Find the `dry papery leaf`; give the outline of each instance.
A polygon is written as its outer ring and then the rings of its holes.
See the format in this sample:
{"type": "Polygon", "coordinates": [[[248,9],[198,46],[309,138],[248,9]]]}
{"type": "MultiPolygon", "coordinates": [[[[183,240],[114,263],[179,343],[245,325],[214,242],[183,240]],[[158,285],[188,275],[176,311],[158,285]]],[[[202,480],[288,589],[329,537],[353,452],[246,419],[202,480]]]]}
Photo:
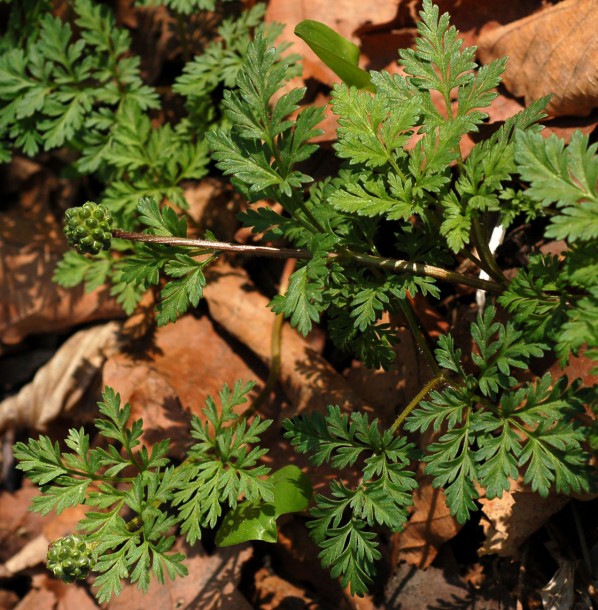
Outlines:
{"type": "Polygon", "coordinates": [[[444,544],[456,536],[461,528],[454,518],[450,513],[443,491],[432,486],[432,478],[423,474],[424,467],[420,465],[417,474],[418,487],[413,496],[414,503],[413,510],[408,522],[402,532],[393,535],[393,566],[403,562],[423,569],[429,567],[444,544]]]}
{"type": "Polygon", "coordinates": [[[49,362],[39,369],[32,382],[23,387],[17,395],[6,398],[0,405],[0,432],[12,427],[44,431],[51,421],[73,410],[83,399],[105,361],[117,349],[121,324],[117,322],[111,322],[80,331],[71,336],[58,350],[49,362]]]}
{"type": "Polygon", "coordinates": [[[176,454],[182,454],[189,444],[189,413],[201,415],[206,399],[211,394],[215,399],[226,382],[231,388],[238,379],[244,381],[259,380],[265,371],[256,359],[233,340],[227,339],[217,332],[207,316],[199,318],[187,314],[176,322],[157,329],[150,346],[141,346],[137,349],[124,349],[111,355],[103,369],[103,384],[114,388],[121,396],[121,402],[131,402],[133,419],[142,417],[144,421],[144,442],[153,443],[166,437],[170,438],[176,454]]]}
{"type": "Polygon", "coordinates": [[[0,579],[12,576],[45,563],[49,544],[55,540],[73,533],[76,529],[78,523],[84,517],[86,509],[80,505],[66,509],[59,515],[54,514],[50,517],[43,517],[37,513],[30,513],[36,517],[27,517],[32,497],[39,494],[39,490],[28,485],[14,494],[2,493],[0,499],[18,511],[15,518],[8,514],[2,508],[0,515],[7,517],[7,522],[13,526],[0,539],[3,545],[2,557],[7,557],[5,562],[0,564],[0,579]]]}
{"type": "Polygon", "coordinates": [[[222,241],[232,241],[239,226],[237,216],[241,209],[248,205],[242,197],[234,191],[230,184],[224,178],[208,177],[198,182],[191,182],[185,185],[184,192],[185,198],[189,205],[186,217],[191,221],[189,235],[193,237],[195,226],[202,227],[202,231],[209,228],[222,241]]]}
{"type": "Polygon", "coordinates": [[[598,104],[598,73],[595,68],[598,63],[598,3],[594,0],[565,0],[556,5],[505,26],[484,32],[479,41],[479,54],[485,64],[499,57],[508,56],[509,60],[503,79],[504,85],[516,96],[525,98],[526,104],[547,94],[554,94],[546,110],[553,116],[572,115],[587,116],[598,104]]]}
{"type": "Polygon", "coordinates": [[[254,607],[258,607],[262,610],[277,610],[294,606],[299,607],[305,610],[320,610],[321,606],[305,589],[289,582],[277,575],[269,569],[264,567],[258,570],[255,574],[255,591],[253,601],[254,607]]]}
{"type": "Polygon", "coordinates": [[[252,606],[237,588],[240,581],[242,569],[252,556],[254,550],[246,544],[217,550],[209,555],[198,542],[191,548],[185,546],[179,538],[172,550],[184,552],[187,557],[185,563],[190,573],[185,577],[173,580],[165,579],[165,585],[160,585],[154,578],[147,593],[140,592],[135,584],[125,584],[120,596],[113,598],[106,606],[107,610],[192,610],[252,610],[252,606]]]}
{"type": "MultiPolygon", "coordinates": [[[[364,401],[321,355],[312,349],[307,341],[286,324],[283,328],[281,353],[280,382],[286,395],[294,408],[294,414],[299,414],[308,409],[312,411],[325,411],[327,404],[337,405],[349,411],[365,408],[364,401]]],[[[243,271],[223,265],[212,268],[213,275],[209,280],[204,293],[210,312],[210,316],[230,334],[246,346],[268,365],[271,359],[270,342],[275,315],[267,308],[268,299],[257,291],[243,271]]]]}
{"type": "Polygon", "coordinates": [[[67,584],[53,578],[47,573],[33,575],[31,589],[13,610],[99,610],[99,606],[83,585],[67,584]]]}
{"type": "Polygon", "coordinates": [[[40,514],[29,511],[30,502],[34,496],[38,494],[37,487],[29,484],[16,491],[12,492],[5,490],[0,491],[0,562],[7,562],[25,546],[36,538],[42,526],[43,518],[40,514]]]}
{"type": "Polygon", "coordinates": [[[479,608],[485,610],[500,610],[512,607],[505,604],[501,596],[478,590],[467,584],[459,574],[455,567],[448,567],[444,569],[432,566],[425,570],[420,570],[407,564],[402,564],[388,581],[385,591],[382,607],[386,610],[429,610],[456,609],[471,610],[479,608]]]}
{"type": "Polygon", "coordinates": [[[483,515],[481,523],[486,539],[478,551],[479,555],[490,554],[496,554],[502,557],[519,558],[519,548],[526,540],[569,502],[569,498],[561,495],[551,494],[546,498],[542,498],[525,487],[521,481],[514,481],[509,492],[504,492],[502,497],[489,500],[483,497],[479,499],[483,515]]]}
{"type": "Polygon", "coordinates": [[[60,331],[94,320],[124,316],[122,309],[109,294],[108,289],[100,289],[86,295],[81,286],[75,289],[63,289],[51,281],[57,263],[67,248],[65,239],[48,203],[50,191],[46,174],[39,171],[30,178],[21,196],[20,205],[0,215],[0,311],[0,355],[2,351],[2,344],[16,344],[29,334],[60,331]]]}

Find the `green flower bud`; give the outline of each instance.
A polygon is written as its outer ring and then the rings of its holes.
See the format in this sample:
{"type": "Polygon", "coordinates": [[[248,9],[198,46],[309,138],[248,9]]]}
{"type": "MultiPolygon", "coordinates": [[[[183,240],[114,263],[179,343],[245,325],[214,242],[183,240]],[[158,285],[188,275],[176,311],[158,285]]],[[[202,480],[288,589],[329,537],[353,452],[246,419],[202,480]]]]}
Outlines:
{"type": "Polygon", "coordinates": [[[66,537],[58,539],[49,546],[47,558],[47,568],[53,573],[55,577],[60,579],[67,583],[71,583],[78,579],[85,579],[95,564],[95,558],[93,552],[93,546],[83,537],[75,535],[71,535],[66,537]]]}
{"type": "Polygon", "coordinates": [[[88,201],[83,206],[67,209],[65,213],[65,226],[64,231],[70,246],[76,246],[80,253],[98,254],[101,250],[109,250],[112,236],[111,232],[112,216],[106,207],[88,201]]]}

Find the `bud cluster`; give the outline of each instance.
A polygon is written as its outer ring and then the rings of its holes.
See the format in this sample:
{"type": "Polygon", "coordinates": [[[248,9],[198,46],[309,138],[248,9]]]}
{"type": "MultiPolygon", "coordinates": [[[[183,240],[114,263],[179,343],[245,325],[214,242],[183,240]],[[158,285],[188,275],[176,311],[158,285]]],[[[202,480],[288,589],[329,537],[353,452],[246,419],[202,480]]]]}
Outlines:
{"type": "Polygon", "coordinates": [[[84,579],[89,573],[95,564],[95,558],[93,552],[93,546],[83,537],[75,535],[71,535],[66,537],[57,539],[49,547],[47,558],[47,568],[58,578],[68,583],[71,583],[78,579],[84,579]]]}
{"type": "Polygon", "coordinates": [[[100,251],[109,249],[112,236],[111,232],[112,216],[109,210],[104,206],[88,201],[82,206],[67,209],[65,213],[65,234],[70,246],[76,246],[80,253],[98,254],[100,251]]]}

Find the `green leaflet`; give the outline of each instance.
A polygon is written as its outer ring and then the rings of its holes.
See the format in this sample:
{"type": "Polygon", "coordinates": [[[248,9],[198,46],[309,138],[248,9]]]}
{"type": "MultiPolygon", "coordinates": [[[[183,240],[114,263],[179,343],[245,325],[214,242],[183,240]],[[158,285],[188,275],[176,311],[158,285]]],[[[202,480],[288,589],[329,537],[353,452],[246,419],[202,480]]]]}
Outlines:
{"type": "Polygon", "coordinates": [[[226,515],[216,535],[216,544],[221,547],[229,546],[252,540],[260,540],[272,543],[277,542],[276,520],[280,515],[307,510],[312,493],[312,487],[309,479],[297,466],[289,465],[276,471],[268,478],[273,487],[273,501],[268,503],[246,502],[240,504],[226,515]]]}
{"type": "Polygon", "coordinates": [[[353,86],[371,92],[375,92],[375,88],[372,83],[368,72],[359,68],[359,48],[355,45],[324,24],[313,20],[304,20],[295,27],[295,34],[306,42],[313,52],[349,86],[353,86]]]}

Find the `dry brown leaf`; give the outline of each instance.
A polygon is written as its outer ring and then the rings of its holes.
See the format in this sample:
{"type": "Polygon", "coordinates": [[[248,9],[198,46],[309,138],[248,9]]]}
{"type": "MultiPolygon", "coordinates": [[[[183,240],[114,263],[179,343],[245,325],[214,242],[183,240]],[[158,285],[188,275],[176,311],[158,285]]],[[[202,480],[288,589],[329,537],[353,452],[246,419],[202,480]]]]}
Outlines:
{"type": "Polygon", "coordinates": [[[479,608],[485,610],[499,610],[511,607],[496,596],[483,591],[478,591],[467,584],[455,569],[431,566],[426,570],[419,570],[404,563],[388,581],[382,606],[386,610],[426,610],[455,609],[471,610],[479,608]]]}
{"type": "MultiPolygon", "coordinates": [[[[440,13],[448,12],[451,17],[451,22],[460,31],[460,37],[464,39],[466,45],[470,46],[476,44],[479,34],[487,23],[491,22],[495,24],[506,24],[526,17],[543,6],[543,0],[503,0],[496,2],[473,0],[434,0],[439,7],[440,13]]],[[[415,3],[420,11],[422,1],[418,0],[415,3]]],[[[415,2],[411,1],[412,7],[415,2]]]]}
{"type": "Polygon", "coordinates": [[[527,104],[543,95],[554,94],[547,109],[552,116],[573,115],[587,116],[598,104],[598,73],[595,68],[598,63],[598,3],[594,0],[565,0],[559,4],[510,24],[484,33],[479,40],[479,53],[483,62],[487,63],[499,57],[508,56],[509,60],[503,79],[504,84],[516,97],[524,97],[527,104]]]}
{"type": "Polygon", "coordinates": [[[0,608],[3,610],[13,610],[19,604],[20,598],[16,592],[10,590],[4,589],[0,589],[0,608]]]}
{"type": "Polygon", "coordinates": [[[36,537],[41,528],[43,519],[39,513],[33,513],[29,511],[31,499],[39,493],[36,486],[32,484],[28,484],[13,493],[3,490],[0,494],[0,561],[6,562],[36,537]]]}
{"type": "Polygon", "coordinates": [[[513,482],[511,490],[504,493],[502,497],[489,500],[481,497],[479,501],[482,506],[483,517],[481,522],[486,538],[478,553],[482,555],[487,554],[496,554],[502,557],[518,557],[519,547],[553,515],[558,512],[569,502],[569,498],[555,494],[551,494],[546,498],[542,498],[525,487],[521,482],[513,482]]]}
{"type": "Polygon", "coordinates": [[[460,526],[451,515],[442,490],[434,488],[432,484],[432,478],[423,474],[421,466],[417,474],[418,487],[413,494],[414,501],[413,512],[403,531],[393,536],[393,566],[403,561],[420,569],[427,568],[434,560],[443,544],[452,539],[460,531],[460,526]]]}
{"type": "Polygon", "coordinates": [[[32,588],[16,607],[13,610],[56,610],[56,597],[53,592],[46,589],[42,589],[32,588]]]}
{"type": "Polygon", "coordinates": [[[46,559],[49,545],[51,542],[44,534],[40,534],[35,538],[25,545],[22,549],[3,564],[0,564],[0,576],[5,577],[11,576],[17,574],[21,571],[34,567],[42,563],[46,559]]]}
{"type": "Polygon", "coordinates": [[[84,587],[73,584],[67,584],[53,578],[46,573],[33,576],[32,588],[15,609],[24,610],[98,610],[99,606],[84,587]]]}
{"type": "MultiPolygon", "coordinates": [[[[348,410],[364,409],[364,402],[350,386],[321,355],[315,352],[305,340],[286,324],[282,334],[280,381],[286,395],[293,405],[295,412],[324,410],[329,403],[348,410]]],[[[244,272],[221,265],[215,276],[210,279],[204,293],[212,318],[234,337],[249,348],[264,362],[269,364],[271,331],[275,316],[267,307],[268,300],[255,289],[244,272]]]]}
{"type": "Polygon", "coordinates": [[[116,322],[108,323],[80,331],[70,337],[59,349],[48,363],[39,369],[32,382],[23,387],[19,393],[4,400],[0,405],[0,432],[10,427],[25,428],[42,431],[57,417],[70,411],[81,401],[106,359],[117,348],[120,323],[116,322]]]}
{"type": "Polygon", "coordinates": [[[21,198],[21,206],[0,215],[0,311],[0,354],[2,344],[18,344],[27,334],[63,330],[88,321],[124,316],[122,309],[109,294],[108,290],[101,289],[85,295],[82,286],[75,289],[64,289],[53,283],[52,278],[56,265],[67,247],[59,225],[49,208],[48,201],[50,192],[45,173],[39,172],[30,179],[31,183],[21,198]]]}
{"type": "MultiPolygon", "coordinates": [[[[201,227],[203,231],[208,228],[222,241],[232,241],[239,225],[237,216],[243,207],[248,207],[244,199],[237,193],[225,179],[214,177],[207,177],[198,182],[192,182],[185,185],[184,194],[186,200],[189,204],[188,217],[192,219],[197,226],[201,227]]],[[[193,236],[193,225],[190,229],[190,236],[193,236]]]]}
{"type": "Polygon", "coordinates": [[[269,569],[264,567],[258,570],[255,574],[255,596],[252,601],[254,605],[258,607],[262,610],[277,610],[294,605],[305,610],[319,610],[320,606],[316,600],[304,589],[282,578],[269,569]]]}
{"type": "MultiPolygon", "coordinates": [[[[4,564],[0,564],[0,575],[8,576],[39,565],[45,563],[49,544],[56,539],[72,534],[81,520],[85,515],[86,509],[80,505],[68,508],[59,515],[54,515],[53,519],[44,518],[37,528],[29,527],[22,527],[11,533],[11,538],[6,542],[10,543],[16,542],[19,550],[12,555],[4,564]],[[36,537],[31,538],[35,532],[40,532],[36,537]],[[23,545],[25,540],[29,541],[23,545]]],[[[23,506],[29,508],[29,502],[23,506]]],[[[39,491],[35,490],[37,495],[39,491]]]]}
{"type": "Polygon", "coordinates": [[[129,401],[139,416],[143,415],[146,431],[155,430],[163,439],[164,429],[178,437],[177,428],[183,419],[188,427],[188,417],[180,406],[199,416],[208,395],[216,396],[225,382],[231,387],[238,378],[244,381],[259,380],[263,372],[262,366],[256,359],[216,331],[208,317],[196,318],[188,314],[176,322],[157,329],[151,346],[140,346],[141,351],[123,350],[109,358],[103,370],[103,383],[115,388],[121,395],[122,401],[129,401]]]}
{"type": "Polygon", "coordinates": [[[246,545],[220,549],[208,556],[199,543],[194,545],[193,549],[183,548],[179,540],[175,546],[175,550],[182,550],[187,556],[185,563],[189,571],[188,576],[172,581],[166,578],[165,585],[160,585],[154,578],[147,593],[140,592],[136,585],[126,584],[118,597],[114,597],[106,607],[110,610],[144,610],[149,608],[163,610],[183,610],[187,609],[208,610],[251,610],[252,606],[237,589],[243,566],[251,559],[253,550],[246,545]]]}

